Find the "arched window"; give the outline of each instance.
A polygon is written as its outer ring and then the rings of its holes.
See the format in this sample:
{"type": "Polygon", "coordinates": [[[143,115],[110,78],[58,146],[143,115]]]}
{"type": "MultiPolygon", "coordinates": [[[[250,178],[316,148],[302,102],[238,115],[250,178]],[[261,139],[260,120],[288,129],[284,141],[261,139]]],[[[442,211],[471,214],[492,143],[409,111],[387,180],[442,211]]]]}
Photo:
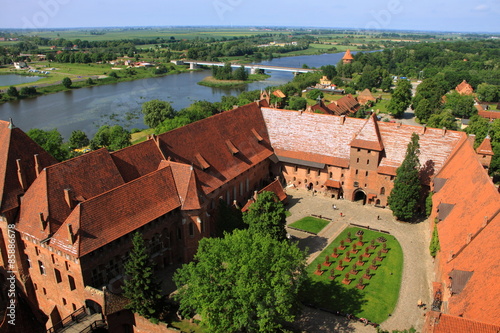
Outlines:
{"type": "Polygon", "coordinates": [[[383,195],[385,195],[385,189],[383,186],[380,190],[380,194],[383,195]]]}
{"type": "Polygon", "coordinates": [[[329,178],[331,179],[333,175],[333,173],[331,172],[329,172],[329,178]]]}

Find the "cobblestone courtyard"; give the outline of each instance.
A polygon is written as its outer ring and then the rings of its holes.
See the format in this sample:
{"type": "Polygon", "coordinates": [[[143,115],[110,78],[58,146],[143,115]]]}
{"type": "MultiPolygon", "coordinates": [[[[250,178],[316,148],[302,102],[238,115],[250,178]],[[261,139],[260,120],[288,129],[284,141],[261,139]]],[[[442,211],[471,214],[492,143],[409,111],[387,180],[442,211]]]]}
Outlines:
{"type": "MultiPolygon", "coordinates": [[[[425,319],[423,310],[417,307],[417,303],[420,298],[425,304],[430,304],[431,300],[432,272],[432,259],[429,254],[428,247],[430,238],[428,222],[413,224],[399,222],[395,220],[390,210],[363,205],[345,200],[337,200],[318,195],[313,196],[311,192],[300,189],[287,189],[289,200],[287,206],[292,215],[287,218],[287,225],[312,214],[319,215],[333,219],[317,236],[291,229],[287,231],[299,239],[299,247],[309,249],[310,255],[308,259],[308,264],[314,260],[328,244],[336,238],[339,233],[351,223],[369,226],[373,228],[388,231],[397,238],[401,245],[404,257],[403,270],[403,277],[398,302],[394,311],[386,321],[381,324],[381,328],[386,330],[407,329],[413,326],[417,331],[421,331],[425,319]],[[335,203],[337,210],[332,209],[335,203]]],[[[375,328],[358,323],[349,322],[344,318],[319,310],[307,309],[297,323],[298,327],[308,332],[376,332],[375,328]]]]}

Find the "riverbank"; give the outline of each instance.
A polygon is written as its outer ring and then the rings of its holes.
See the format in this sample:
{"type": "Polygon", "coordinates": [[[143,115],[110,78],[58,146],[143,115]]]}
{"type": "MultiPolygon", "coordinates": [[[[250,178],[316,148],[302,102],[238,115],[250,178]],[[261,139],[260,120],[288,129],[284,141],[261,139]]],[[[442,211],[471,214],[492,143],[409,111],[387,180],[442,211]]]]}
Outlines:
{"type": "Polygon", "coordinates": [[[243,81],[241,80],[218,80],[211,76],[206,77],[202,81],[198,82],[199,85],[216,88],[231,88],[243,86],[249,83],[256,81],[263,81],[270,77],[270,75],[264,74],[250,74],[248,80],[243,81]]]}

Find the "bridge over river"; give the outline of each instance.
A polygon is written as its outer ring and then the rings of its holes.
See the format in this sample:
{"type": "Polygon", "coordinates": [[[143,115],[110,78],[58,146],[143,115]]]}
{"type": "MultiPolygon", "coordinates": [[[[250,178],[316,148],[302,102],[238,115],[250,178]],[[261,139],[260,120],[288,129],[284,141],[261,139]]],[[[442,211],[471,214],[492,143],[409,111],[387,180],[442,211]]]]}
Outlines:
{"type": "MultiPolygon", "coordinates": [[[[293,72],[294,74],[301,73],[306,73],[318,71],[317,69],[309,69],[301,68],[285,67],[265,65],[255,64],[243,64],[246,69],[250,69],[250,74],[255,74],[257,70],[261,69],[262,70],[268,70],[289,72],[293,72]]],[[[199,65],[208,66],[218,66],[222,67],[226,64],[222,62],[194,61],[185,61],[173,60],[177,64],[190,64],[190,69],[196,69],[199,65]]],[[[242,64],[230,64],[232,68],[238,68],[242,66],[242,64]]]]}

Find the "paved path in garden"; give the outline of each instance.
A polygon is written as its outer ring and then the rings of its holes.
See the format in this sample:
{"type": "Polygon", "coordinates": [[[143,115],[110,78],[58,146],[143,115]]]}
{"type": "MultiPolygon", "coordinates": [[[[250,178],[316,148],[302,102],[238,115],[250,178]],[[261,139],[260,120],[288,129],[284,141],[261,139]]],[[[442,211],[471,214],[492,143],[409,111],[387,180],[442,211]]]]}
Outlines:
{"type": "MultiPolygon", "coordinates": [[[[387,320],[380,325],[385,330],[407,329],[413,326],[417,331],[421,331],[424,323],[424,310],[417,307],[417,303],[420,298],[425,304],[431,304],[431,295],[433,275],[432,262],[428,249],[430,238],[429,226],[427,221],[416,224],[398,222],[394,219],[390,210],[366,206],[348,201],[328,198],[321,195],[312,196],[312,192],[300,189],[288,189],[287,192],[290,197],[288,207],[292,215],[287,218],[287,224],[294,222],[306,216],[313,214],[333,218],[332,222],[316,236],[298,231],[288,229],[289,233],[299,239],[299,247],[303,248],[308,247],[310,255],[315,258],[349,223],[354,223],[388,231],[397,238],[402,247],[404,258],[403,276],[398,303],[395,310],[387,320]],[[338,210],[332,210],[333,203],[337,206],[338,210]],[[346,216],[340,218],[340,211],[346,216]]],[[[298,322],[299,326],[308,332],[375,332],[374,328],[357,323],[349,323],[343,318],[316,310],[308,309],[298,322]]]]}

